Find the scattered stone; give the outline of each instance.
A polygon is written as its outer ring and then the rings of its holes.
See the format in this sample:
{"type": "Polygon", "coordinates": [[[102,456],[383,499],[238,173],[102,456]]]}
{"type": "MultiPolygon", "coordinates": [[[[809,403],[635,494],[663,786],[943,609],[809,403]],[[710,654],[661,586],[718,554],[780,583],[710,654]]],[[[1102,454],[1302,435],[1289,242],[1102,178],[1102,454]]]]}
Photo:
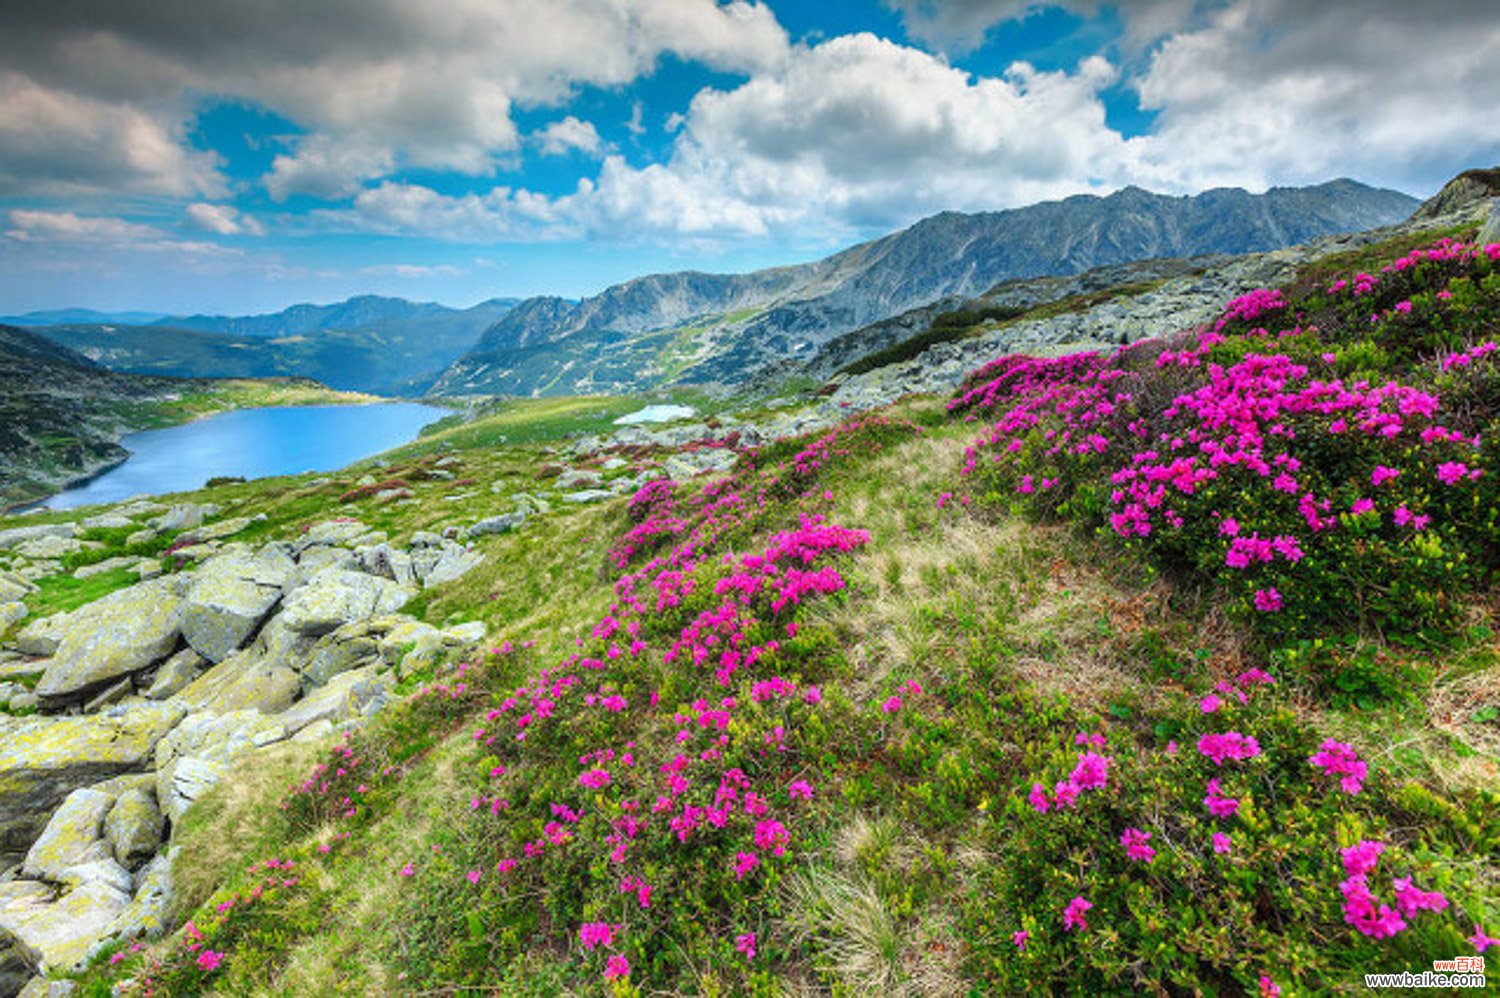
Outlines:
{"type": "Polygon", "coordinates": [[[435,551],[430,548],[413,553],[413,568],[425,588],[453,581],[465,574],[483,562],[485,557],[482,553],[469,550],[450,541],[435,551]]]}
{"type": "Polygon", "coordinates": [[[0,604],[0,634],[12,626],[24,620],[29,614],[28,608],[22,602],[6,602],[0,604]]]}
{"type": "Polygon", "coordinates": [[[614,493],[605,489],[591,489],[562,494],[561,499],[565,502],[576,504],[586,504],[614,498],[614,493]]]}
{"type": "Polygon", "coordinates": [[[185,688],[200,675],[208,661],[191,648],[186,648],[176,653],[159,666],[152,683],[145,693],[146,698],[157,701],[169,699],[185,688]]]}
{"type": "Polygon", "coordinates": [[[12,528],[0,531],[0,549],[9,549],[26,542],[46,538],[74,538],[78,532],[76,524],[69,522],[64,523],[32,525],[12,528]]]}
{"type": "Polygon", "coordinates": [[[35,894],[0,905],[0,935],[7,931],[29,950],[36,961],[36,969],[43,973],[77,970],[131,902],[130,876],[111,862],[90,864],[70,870],[70,880],[78,877],[73,888],[56,901],[43,901],[44,895],[35,894]]]}
{"type": "Polygon", "coordinates": [[[204,521],[216,515],[219,511],[219,506],[212,504],[203,504],[185,503],[173,507],[164,514],[148,521],[148,526],[159,532],[164,532],[188,530],[199,527],[204,521]]]}
{"type": "Polygon", "coordinates": [[[216,785],[228,768],[223,764],[196,757],[183,757],[158,771],[158,799],[163,801],[163,808],[172,821],[176,821],[199,799],[216,785]]]}
{"type": "Polygon", "coordinates": [[[555,487],[560,491],[575,490],[581,486],[596,487],[600,484],[602,476],[597,472],[588,470],[571,469],[559,475],[555,481],[555,487]]]}
{"type": "Polygon", "coordinates": [[[516,494],[513,498],[518,511],[530,515],[544,514],[550,511],[550,504],[544,500],[524,492],[516,494]]]}
{"type": "Polygon", "coordinates": [[[36,586],[28,581],[8,574],[0,577],[0,603],[19,601],[36,590],[36,586]]]}
{"type": "Polygon", "coordinates": [[[1492,201],[1488,217],[1478,233],[1476,241],[1479,246],[1485,246],[1495,243],[1500,243],[1500,198],[1492,201]]]}
{"type": "Polygon", "coordinates": [[[481,621],[471,621],[447,628],[442,632],[445,638],[461,646],[473,645],[483,641],[487,633],[487,626],[481,621]]]}
{"type": "Polygon", "coordinates": [[[125,941],[141,938],[157,938],[165,932],[169,910],[174,895],[170,854],[155,856],[137,875],[135,893],[130,904],[111,926],[108,932],[109,938],[125,941]]]}
{"type": "Polygon", "coordinates": [[[154,856],[161,842],[163,826],[163,817],[157,805],[153,790],[135,789],[122,793],[114,802],[104,820],[103,833],[110,845],[115,860],[128,869],[132,869],[154,856]]]}
{"type": "Polygon", "coordinates": [[[88,787],[71,792],[51,817],[41,835],[31,847],[23,864],[22,875],[30,879],[60,880],[69,867],[111,858],[108,844],[102,840],[104,820],[117,801],[115,796],[88,787]]]}
{"type": "Polygon", "coordinates": [[[34,560],[55,559],[84,550],[84,543],[74,538],[49,535],[17,544],[14,549],[16,553],[34,560]]]}
{"type": "MultiPolygon", "coordinates": [[[[78,986],[77,982],[65,979],[61,980],[49,980],[43,977],[34,977],[20,991],[16,998],[67,998],[76,994],[78,986]]],[[[0,983],[0,993],[3,993],[3,983],[0,983]]]]}
{"type": "Polygon", "coordinates": [[[139,517],[161,513],[168,508],[160,503],[146,499],[138,499],[116,507],[110,512],[134,519],[139,517]]]}
{"type": "Polygon", "coordinates": [[[160,577],[163,573],[163,569],[159,560],[153,559],[143,559],[137,566],[135,570],[137,574],[142,581],[146,581],[160,577]]]}
{"type": "Polygon", "coordinates": [[[237,517],[215,523],[194,528],[187,534],[194,540],[201,543],[225,538],[244,530],[252,521],[246,517],[237,517]]]}
{"type": "Polygon", "coordinates": [[[523,509],[516,512],[498,515],[481,520],[465,529],[460,536],[470,538],[494,534],[505,533],[523,526],[528,516],[523,509]]]}
{"type": "Polygon", "coordinates": [[[27,625],[15,638],[14,645],[21,653],[36,656],[50,656],[55,653],[68,627],[69,615],[65,613],[60,613],[50,617],[38,619],[27,625]]]}
{"type": "Polygon", "coordinates": [[[608,471],[617,470],[626,467],[629,463],[624,459],[617,456],[612,456],[601,463],[601,469],[608,471]]]}
{"type": "Polygon", "coordinates": [[[215,665],[174,697],[172,702],[185,704],[195,709],[219,713],[243,710],[253,710],[268,714],[277,713],[294,703],[301,692],[301,679],[292,668],[259,660],[252,652],[240,652],[215,665]]]}
{"type": "Polygon", "coordinates": [[[100,530],[129,528],[135,525],[129,517],[113,512],[107,512],[102,514],[89,517],[81,521],[80,526],[86,530],[100,530]]]}
{"type": "Polygon", "coordinates": [[[727,448],[707,448],[696,451],[675,454],[667,458],[663,465],[663,469],[668,477],[675,480],[686,480],[703,473],[721,473],[730,470],[737,461],[737,454],[727,448]]]}
{"type": "Polygon", "coordinates": [[[118,556],[88,565],[81,566],[73,572],[73,578],[82,580],[117,569],[135,565],[141,560],[133,556],[118,556]]]}
{"type": "Polygon", "coordinates": [[[392,548],[383,542],[359,552],[359,569],[367,574],[388,578],[402,586],[413,586],[417,580],[413,569],[411,557],[404,552],[392,548]]]}
{"type": "Polygon", "coordinates": [[[307,664],[301,671],[304,684],[315,687],[324,685],[335,677],[380,656],[379,640],[369,635],[371,630],[367,622],[356,622],[339,628],[321,639],[310,655],[307,664]]]}
{"type": "Polygon", "coordinates": [[[64,700],[77,697],[112,680],[147,667],[171,652],[179,638],[182,606],[177,579],[167,578],[143,583],[110,594],[70,614],[53,657],[34,691],[44,700],[64,700]]]}
{"type": "Polygon", "coordinates": [[[150,529],[143,529],[130,534],[126,539],[126,546],[133,547],[146,544],[156,539],[159,535],[158,531],[150,529]]]}
{"type": "Polygon", "coordinates": [[[170,551],[171,556],[184,562],[188,561],[199,562],[210,558],[218,552],[219,546],[217,542],[209,542],[193,544],[170,551]]]}
{"type": "Polygon", "coordinates": [[[347,545],[360,536],[369,532],[369,528],[357,519],[327,521],[311,525],[296,543],[298,552],[313,545],[347,545]]]}

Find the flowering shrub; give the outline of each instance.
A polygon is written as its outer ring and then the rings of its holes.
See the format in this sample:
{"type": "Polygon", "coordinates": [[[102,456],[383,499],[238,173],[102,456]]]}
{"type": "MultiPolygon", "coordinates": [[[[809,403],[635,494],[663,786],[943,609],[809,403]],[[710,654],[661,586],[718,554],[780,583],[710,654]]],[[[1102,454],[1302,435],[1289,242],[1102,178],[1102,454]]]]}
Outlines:
{"type": "Polygon", "coordinates": [[[1256,291],[1228,303],[1221,321],[1183,348],[1139,343],[1108,356],[1087,353],[1057,358],[1004,357],[974,372],[949,403],[950,411],[994,423],[968,450],[963,470],[975,495],[1018,506],[1040,517],[1064,517],[1107,529],[1164,570],[1211,580],[1227,592],[1240,612],[1268,634],[1284,637],[1323,631],[1329,624],[1357,624],[1406,633],[1452,622],[1465,595],[1489,579],[1500,562],[1500,485],[1493,471],[1500,391],[1492,340],[1470,345],[1456,334],[1432,338],[1421,330],[1494,330],[1500,318],[1499,250],[1446,241],[1398,259],[1378,275],[1357,274],[1304,301],[1289,301],[1279,290],[1256,291]],[[1325,316],[1330,325],[1299,325],[1304,306],[1325,316]],[[1273,336],[1264,323],[1287,325],[1273,336]]]}

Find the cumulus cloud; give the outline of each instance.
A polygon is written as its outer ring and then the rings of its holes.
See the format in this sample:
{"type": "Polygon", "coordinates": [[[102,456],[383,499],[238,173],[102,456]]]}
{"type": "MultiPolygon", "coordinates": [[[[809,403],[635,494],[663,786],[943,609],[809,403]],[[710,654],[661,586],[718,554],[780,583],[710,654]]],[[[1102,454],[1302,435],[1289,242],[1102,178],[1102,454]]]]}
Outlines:
{"type": "Polygon", "coordinates": [[[115,101],[88,97],[47,88],[14,71],[0,73],[0,195],[42,194],[66,196],[104,191],[177,196],[220,193],[224,187],[216,172],[214,156],[184,149],[180,127],[171,117],[115,101]]]}
{"type": "Polygon", "coordinates": [[[264,235],[264,229],[259,221],[230,205],[200,202],[189,205],[185,211],[190,223],[203,230],[223,235],[264,235]]]}
{"type": "Polygon", "coordinates": [[[763,71],[785,57],[788,39],[769,8],[760,2],[700,0],[457,0],[427,5],[398,0],[269,0],[251,5],[235,0],[124,4],[108,0],[14,0],[6,6],[6,30],[0,34],[0,61],[36,90],[78,99],[117,100],[131,107],[175,108],[179,122],[189,111],[181,105],[184,91],[232,94],[255,101],[293,120],[314,135],[272,170],[273,192],[346,195],[352,184],[403,165],[484,175],[519,142],[510,111],[515,105],[540,106],[561,103],[580,86],[622,86],[651,71],[665,52],[727,72],[763,71]]]}
{"type": "Polygon", "coordinates": [[[1447,0],[1410,4],[1376,0],[1337,0],[1311,5],[1292,0],[1237,0],[1199,27],[1178,33],[1160,43],[1142,75],[1134,81],[1142,106],[1159,114],[1145,154],[1156,174],[1174,174],[1185,188],[1228,183],[1252,186],[1316,181],[1341,173],[1422,192],[1464,166],[1491,166],[1500,156],[1500,21],[1492,4],[1447,0]]]}
{"type": "Polygon", "coordinates": [[[900,12],[908,34],[930,45],[947,50],[963,51],[978,46],[991,28],[1008,21],[1021,20],[1039,11],[1051,8],[1064,8],[1085,16],[1095,16],[1104,7],[1115,8],[1126,20],[1128,40],[1139,42],[1157,39],[1182,27],[1199,7],[1215,6],[1219,0],[884,0],[887,7],[900,12]]]}
{"type": "Polygon", "coordinates": [[[602,139],[593,124],[570,115],[558,121],[553,122],[533,135],[542,152],[547,155],[563,155],[576,151],[592,156],[598,155],[603,147],[602,139]]]}

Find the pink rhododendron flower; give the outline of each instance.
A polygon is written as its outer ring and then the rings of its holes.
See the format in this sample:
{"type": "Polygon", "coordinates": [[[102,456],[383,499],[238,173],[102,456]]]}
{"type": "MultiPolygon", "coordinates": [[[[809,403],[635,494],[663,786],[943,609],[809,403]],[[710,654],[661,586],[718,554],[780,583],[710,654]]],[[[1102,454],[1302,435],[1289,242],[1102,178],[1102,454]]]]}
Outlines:
{"type": "Polygon", "coordinates": [[[1395,480],[1402,473],[1398,470],[1384,465],[1377,465],[1371,475],[1371,484],[1376,487],[1381,486],[1387,482],[1395,480]]]}
{"type": "Polygon", "coordinates": [[[224,958],[224,953],[211,950],[204,950],[198,956],[196,962],[199,968],[205,972],[212,972],[218,969],[224,958]]]}
{"type": "Polygon", "coordinates": [[[1069,781],[1081,790],[1093,790],[1102,788],[1107,785],[1110,759],[1095,752],[1089,751],[1080,754],[1078,763],[1070,775],[1069,781]]]}
{"type": "Polygon", "coordinates": [[[1340,785],[1344,792],[1357,795],[1362,789],[1362,781],[1367,777],[1367,764],[1359,759],[1352,746],[1329,738],[1321,744],[1319,751],[1308,759],[1311,764],[1322,769],[1326,774],[1341,776],[1340,785]]]}
{"type": "Polygon", "coordinates": [[[1200,737],[1197,744],[1198,751],[1219,766],[1228,760],[1244,760],[1260,755],[1261,749],[1256,739],[1252,736],[1247,736],[1235,731],[1231,731],[1220,734],[1206,734],[1200,737]]]}
{"type": "Polygon", "coordinates": [[[1256,591],[1253,598],[1253,603],[1256,610],[1263,612],[1276,612],[1284,607],[1284,599],[1278,590],[1273,587],[1256,591]]]}
{"type": "Polygon", "coordinates": [[[1414,887],[1410,877],[1393,879],[1393,888],[1397,897],[1397,907],[1408,919],[1420,910],[1442,911],[1448,907],[1449,902],[1441,892],[1427,892],[1414,887]]]}
{"type": "Polygon", "coordinates": [[[1363,876],[1373,871],[1378,864],[1380,855],[1386,848],[1385,844],[1377,841],[1363,840],[1355,845],[1341,850],[1341,856],[1346,874],[1350,876],[1363,876]]]}
{"type": "Polygon", "coordinates": [[[756,954],[757,935],[753,932],[738,935],[735,940],[735,949],[744,955],[747,961],[754,961],[756,954]]]}
{"type": "Polygon", "coordinates": [[[604,978],[608,980],[616,980],[629,977],[631,969],[628,959],[623,954],[613,954],[607,959],[604,974],[604,978]]]}
{"type": "Polygon", "coordinates": [[[759,858],[753,853],[740,851],[736,855],[736,860],[734,866],[736,879],[741,880],[759,864],[759,858]]]}
{"type": "Polygon", "coordinates": [[[1221,707],[1223,702],[1220,697],[1214,694],[1207,694],[1200,702],[1199,706],[1202,713],[1209,714],[1217,712],[1221,707]]]}
{"type": "Polygon", "coordinates": [[[1063,916],[1064,927],[1066,931],[1085,931],[1089,928],[1084,914],[1094,906],[1081,896],[1075,896],[1065,908],[1063,916]]]}
{"type": "Polygon", "coordinates": [[[1279,998],[1282,994],[1282,990],[1268,975],[1262,975],[1259,979],[1258,985],[1260,998],[1279,998]]]}
{"type": "Polygon", "coordinates": [[[1040,813],[1045,813],[1050,809],[1050,805],[1046,790],[1041,783],[1034,783],[1032,788],[1028,796],[1028,801],[1035,810],[1040,813]]]}
{"type": "Polygon", "coordinates": [[[1467,940],[1477,952],[1482,954],[1490,947],[1500,943],[1500,939],[1489,937],[1478,923],[1474,923],[1474,933],[1467,940]]]}
{"type": "Polygon", "coordinates": [[[1228,818],[1237,813],[1240,803],[1238,799],[1222,796],[1219,779],[1210,779],[1207,786],[1207,794],[1204,799],[1204,803],[1209,812],[1216,818],[1228,818]]]}
{"type": "Polygon", "coordinates": [[[1215,832],[1212,836],[1213,849],[1216,854],[1226,854],[1232,852],[1232,840],[1229,834],[1219,832],[1215,832]]]}
{"type": "Polygon", "coordinates": [[[1120,844],[1125,847],[1128,858],[1134,861],[1150,863],[1156,854],[1156,850],[1147,844],[1152,837],[1151,833],[1135,828],[1127,828],[1120,837],[1120,844]]]}
{"type": "Polygon", "coordinates": [[[585,949],[591,950],[599,946],[607,947],[613,944],[616,933],[622,930],[623,926],[601,921],[583,924],[580,928],[578,934],[580,942],[585,949]]]}
{"type": "Polygon", "coordinates": [[[1023,929],[1012,932],[1012,942],[1018,949],[1024,951],[1026,948],[1026,944],[1030,937],[1029,931],[1023,929]]]}

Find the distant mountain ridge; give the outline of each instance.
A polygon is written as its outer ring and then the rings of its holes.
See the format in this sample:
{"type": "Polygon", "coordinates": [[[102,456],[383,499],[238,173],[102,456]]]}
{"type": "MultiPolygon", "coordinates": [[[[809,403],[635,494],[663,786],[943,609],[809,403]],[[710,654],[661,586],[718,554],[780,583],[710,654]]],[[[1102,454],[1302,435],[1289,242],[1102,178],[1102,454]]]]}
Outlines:
{"type": "Polygon", "coordinates": [[[181,316],[139,325],[96,320],[36,326],[33,331],[114,371],[180,377],[305,377],[339,389],[390,395],[420,395],[453,360],[465,353],[517,300],[496,297],[464,310],[368,294],[329,305],[298,304],[276,313],[245,316],[181,316]]]}
{"type": "Polygon", "coordinates": [[[1154,258],[1278,249],[1322,235],[1373,228],[1406,218],[1419,203],[1407,195],[1343,179],[1305,188],[1273,188],[1258,196],[1239,189],[1214,189],[1192,197],[1165,196],[1129,187],[1103,198],[1087,194],[1002,212],[937,214],[887,236],[855,246],[811,263],[732,275],[685,272],[638,277],[578,302],[536,297],[520,303],[486,331],[476,346],[444,372],[432,389],[437,394],[493,393],[523,395],[629,391],[673,383],[734,383],[767,363],[813,354],[819,346],[844,333],[950,296],[973,296],[1006,279],[1073,274],[1104,265],[1154,258]]]}

